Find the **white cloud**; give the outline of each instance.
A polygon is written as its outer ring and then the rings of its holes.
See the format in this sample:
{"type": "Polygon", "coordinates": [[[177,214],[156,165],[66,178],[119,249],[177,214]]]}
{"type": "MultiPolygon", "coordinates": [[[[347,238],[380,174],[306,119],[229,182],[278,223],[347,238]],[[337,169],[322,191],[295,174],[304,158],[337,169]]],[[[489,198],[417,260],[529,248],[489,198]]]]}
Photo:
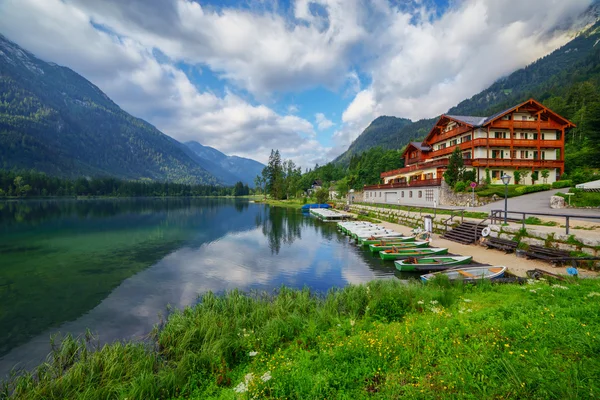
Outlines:
{"type": "Polygon", "coordinates": [[[114,35],[95,29],[90,23],[89,17],[73,3],[65,3],[59,0],[8,0],[0,4],[0,25],[7,36],[43,59],[71,67],[95,83],[128,112],[144,117],[164,132],[181,141],[196,140],[203,144],[215,147],[227,153],[256,159],[262,162],[266,162],[271,149],[279,148],[284,158],[292,158],[297,164],[309,166],[321,161],[328,149],[321,146],[315,139],[314,128],[310,122],[297,116],[278,114],[267,106],[251,104],[227,90],[223,97],[207,91],[201,92],[190,81],[183,71],[169,63],[160,63],[149,48],[138,41],[129,37],[117,39],[114,35]]]}
{"type": "MultiPolygon", "coordinates": [[[[284,156],[306,166],[329,159],[340,152],[378,115],[391,115],[415,119],[434,116],[485,88],[500,77],[535,60],[567,41],[567,35],[555,29],[556,25],[583,11],[592,0],[466,0],[450,3],[448,10],[440,17],[422,1],[405,2],[348,0],[294,0],[289,12],[281,12],[276,3],[265,3],[259,8],[220,8],[205,6],[190,0],[1,0],[0,5],[0,25],[7,36],[45,59],[67,65],[91,80],[128,111],[147,119],[178,140],[193,139],[226,152],[265,161],[272,148],[279,148],[284,156]],[[335,146],[326,149],[318,143],[312,123],[296,115],[302,105],[284,105],[289,115],[280,115],[267,106],[275,94],[304,91],[316,87],[325,87],[354,98],[342,114],[342,123],[333,135],[335,146]],[[224,81],[228,87],[223,95],[198,89],[178,67],[180,63],[209,69],[224,81]],[[155,49],[164,55],[157,60],[155,49]],[[250,94],[243,98],[235,93],[250,94]]],[[[315,115],[318,130],[329,129],[333,123],[320,113],[315,115]]]]}
{"type": "Polygon", "coordinates": [[[315,118],[317,125],[318,130],[322,131],[327,129],[330,128],[335,125],[332,121],[326,118],[326,116],[322,113],[315,113],[315,118]]]}
{"type": "Polygon", "coordinates": [[[554,30],[560,21],[584,10],[591,0],[575,0],[567,2],[560,0],[533,0],[525,2],[517,0],[469,0],[458,3],[440,18],[432,20],[422,8],[415,21],[414,15],[389,7],[386,18],[372,34],[379,40],[372,42],[377,57],[368,62],[368,69],[372,82],[370,86],[358,93],[343,114],[344,125],[333,135],[346,147],[376,116],[391,115],[413,119],[430,118],[445,112],[454,105],[486,88],[499,78],[538,59],[568,41],[570,37],[566,32],[554,30]]]}

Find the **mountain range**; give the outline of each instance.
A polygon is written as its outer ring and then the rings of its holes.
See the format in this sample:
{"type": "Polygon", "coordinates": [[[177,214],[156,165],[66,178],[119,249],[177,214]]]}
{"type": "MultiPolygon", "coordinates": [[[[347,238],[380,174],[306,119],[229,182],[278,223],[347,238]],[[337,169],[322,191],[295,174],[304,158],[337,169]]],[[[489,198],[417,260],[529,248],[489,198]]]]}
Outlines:
{"type": "Polygon", "coordinates": [[[111,176],[123,179],[144,179],[190,183],[231,185],[240,180],[251,185],[262,164],[248,159],[226,156],[213,148],[210,156],[204,157],[202,152],[197,151],[199,144],[185,145],[166,135],[150,124],[125,112],[96,86],[70,69],[40,60],[32,54],[0,35],[0,167],[6,169],[33,169],[57,176],[71,178],[82,176],[111,176]]]}
{"type": "MultiPolygon", "coordinates": [[[[587,11],[574,21],[569,21],[570,26],[560,29],[577,29],[576,36],[567,44],[524,68],[518,70],[507,76],[500,79],[483,91],[449,109],[447,114],[460,115],[487,116],[533,97],[543,102],[561,92],[567,87],[588,78],[594,74],[594,67],[598,68],[597,59],[600,53],[600,1],[596,1],[587,11]]],[[[373,147],[381,147],[385,149],[400,149],[411,141],[425,137],[439,117],[414,121],[402,118],[382,116],[375,119],[354,141],[347,150],[335,159],[334,163],[347,166],[353,155],[359,154],[373,147]]]]}

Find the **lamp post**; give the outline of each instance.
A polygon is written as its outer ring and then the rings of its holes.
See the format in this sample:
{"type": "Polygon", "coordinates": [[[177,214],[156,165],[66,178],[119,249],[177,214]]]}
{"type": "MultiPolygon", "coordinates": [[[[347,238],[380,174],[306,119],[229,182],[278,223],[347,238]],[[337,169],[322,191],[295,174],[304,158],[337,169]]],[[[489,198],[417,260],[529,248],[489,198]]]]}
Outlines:
{"type": "Polygon", "coordinates": [[[505,173],[501,178],[505,186],[505,207],[504,224],[507,224],[507,199],[508,189],[508,185],[511,179],[511,177],[505,173]]]}

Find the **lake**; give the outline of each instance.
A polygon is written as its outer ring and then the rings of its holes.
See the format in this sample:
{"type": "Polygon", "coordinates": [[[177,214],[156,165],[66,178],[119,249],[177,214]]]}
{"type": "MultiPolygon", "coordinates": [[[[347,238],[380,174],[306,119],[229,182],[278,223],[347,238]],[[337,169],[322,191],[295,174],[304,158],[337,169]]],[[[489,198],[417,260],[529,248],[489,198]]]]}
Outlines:
{"type": "Polygon", "coordinates": [[[219,292],[236,288],[243,290],[275,290],[283,285],[298,288],[306,286],[322,293],[332,287],[363,283],[373,279],[400,276],[391,262],[384,263],[337,231],[335,223],[325,223],[294,209],[279,208],[243,201],[224,199],[168,199],[70,200],[0,202],[0,377],[4,377],[14,367],[31,368],[43,360],[50,350],[50,336],[55,333],[81,335],[89,328],[104,343],[120,339],[141,339],[167,314],[169,306],[181,308],[198,302],[198,296],[208,291],[219,292]]]}

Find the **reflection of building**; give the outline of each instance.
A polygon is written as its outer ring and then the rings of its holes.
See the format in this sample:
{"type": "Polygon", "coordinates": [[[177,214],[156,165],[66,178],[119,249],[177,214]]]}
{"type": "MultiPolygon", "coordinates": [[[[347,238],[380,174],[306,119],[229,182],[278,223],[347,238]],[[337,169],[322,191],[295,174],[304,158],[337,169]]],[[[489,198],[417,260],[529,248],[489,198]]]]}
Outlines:
{"type": "Polygon", "coordinates": [[[560,174],[564,172],[564,144],[565,130],[575,125],[532,99],[512,107],[490,117],[442,115],[422,143],[413,142],[409,144],[402,155],[405,161],[405,167],[381,173],[384,184],[365,186],[365,202],[412,204],[431,204],[439,198],[439,188],[451,154],[457,147],[461,150],[465,167],[474,169],[478,181],[484,181],[488,168],[492,184],[502,184],[500,177],[506,173],[514,180],[515,170],[527,171],[528,176],[520,182],[528,184],[545,182],[540,171],[549,170],[548,183],[554,182],[560,174]]]}

